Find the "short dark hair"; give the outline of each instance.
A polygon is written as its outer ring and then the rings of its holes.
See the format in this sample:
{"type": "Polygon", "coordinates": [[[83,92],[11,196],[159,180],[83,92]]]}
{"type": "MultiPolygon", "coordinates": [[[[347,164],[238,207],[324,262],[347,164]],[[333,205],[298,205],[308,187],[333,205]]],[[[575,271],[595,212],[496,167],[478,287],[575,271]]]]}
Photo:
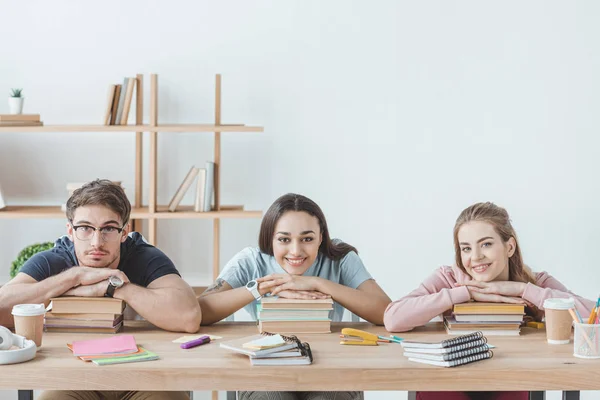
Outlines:
{"type": "Polygon", "coordinates": [[[68,199],[66,207],[66,216],[69,221],[73,221],[74,215],[77,208],[90,205],[100,205],[108,208],[119,215],[124,226],[129,220],[131,211],[131,205],[122,187],[118,184],[106,179],[97,179],[87,183],[73,192],[72,196],[68,199]]]}
{"type": "Polygon", "coordinates": [[[305,212],[318,219],[321,232],[322,241],[318,251],[333,260],[339,260],[352,251],[358,253],[356,248],[346,243],[340,242],[334,244],[330,237],[325,217],[320,207],[312,200],[302,195],[292,193],[288,193],[278,198],[269,208],[262,219],[259,237],[259,245],[261,252],[273,256],[273,238],[276,225],[278,221],[285,212],[290,211],[298,211],[305,212]]]}

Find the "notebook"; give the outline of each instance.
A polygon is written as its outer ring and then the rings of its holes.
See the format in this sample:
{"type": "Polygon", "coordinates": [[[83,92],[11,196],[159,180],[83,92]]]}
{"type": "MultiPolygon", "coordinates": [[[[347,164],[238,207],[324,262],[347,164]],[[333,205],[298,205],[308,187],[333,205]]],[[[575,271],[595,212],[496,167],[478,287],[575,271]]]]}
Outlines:
{"type": "Polygon", "coordinates": [[[122,357],[124,356],[109,358],[104,358],[92,359],[91,362],[97,365],[109,365],[116,364],[137,362],[150,361],[159,359],[159,356],[157,354],[142,348],[144,352],[140,354],[136,354],[128,356],[122,357]]]}
{"type": "Polygon", "coordinates": [[[282,351],[268,354],[262,357],[250,357],[250,362],[252,366],[258,366],[262,365],[266,366],[289,365],[310,365],[313,361],[313,355],[310,346],[307,342],[302,342],[295,336],[283,336],[278,334],[275,336],[280,336],[287,342],[292,342],[296,344],[296,350],[292,351],[282,351]],[[291,355],[294,353],[300,353],[297,355],[291,355]]]}
{"type": "Polygon", "coordinates": [[[286,357],[264,358],[254,358],[250,357],[250,362],[252,366],[258,366],[262,365],[265,366],[288,365],[308,365],[312,364],[313,360],[312,353],[310,347],[307,343],[301,343],[301,355],[293,357],[286,357]]]}
{"type": "Polygon", "coordinates": [[[479,346],[463,350],[455,351],[450,353],[436,354],[431,354],[412,351],[405,351],[404,356],[411,358],[418,358],[427,360],[438,361],[448,361],[463,358],[471,355],[486,352],[491,348],[486,344],[484,344],[479,346]]]}
{"type": "MultiPolygon", "coordinates": [[[[483,339],[487,342],[487,339],[483,336],[482,332],[478,331],[456,337],[451,339],[447,339],[439,342],[427,342],[409,341],[405,340],[400,343],[405,348],[418,348],[437,349],[441,349],[453,347],[457,347],[461,345],[483,339]]],[[[475,347],[473,345],[464,347],[464,348],[475,347]]]]}
{"type": "Polygon", "coordinates": [[[117,335],[109,338],[83,341],[74,341],[72,344],[73,355],[78,356],[101,355],[115,353],[133,353],[139,351],[133,335],[117,335]]]}
{"type": "Polygon", "coordinates": [[[481,360],[488,359],[493,357],[493,353],[491,350],[487,350],[487,351],[452,360],[442,361],[431,360],[423,358],[409,358],[409,361],[417,362],[427,364],[444,367],[453,367],[481,360]]]}
{"type": "Polygon", "coordinates": [[[297,357],[302,355],[301,350],[297,348],[295,349],[287,350],[266,354],[260,355],[256,357],[250,357],[253,358],[272,358],[293,357],[297,357]]]}
{"type": "Polygon", "coordinates": [[[281,335],[284,341],[284,344],[274,347],[258,350],[244,347],[244,344],[249,343],[262,338],[265,336],[270,336],[274,334],[267,332],[263,332],[263,333],[247,337],[244,337],[233,340],[220,343],[220,347],[253,357],[259,357],[268,354],[299,348],[300,341],[294,336],[285,336],[281,335]]]}

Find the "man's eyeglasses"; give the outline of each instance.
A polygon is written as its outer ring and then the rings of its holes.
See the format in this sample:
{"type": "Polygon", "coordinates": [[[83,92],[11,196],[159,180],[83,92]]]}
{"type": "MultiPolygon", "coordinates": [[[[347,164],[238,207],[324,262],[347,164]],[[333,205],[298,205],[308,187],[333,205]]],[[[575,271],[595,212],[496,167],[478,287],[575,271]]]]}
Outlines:
{"type": "Polygon", "coordinates": [[[104,242],[113,242],[119,240],[124,227],[120,228],[112,226],[107,226],[100,228],[96,228],[92,226],[86,225],[73,225],[73,229],[78,240],[87,241],[92,239],[97,230],[100,232],[101,238],[104,242]]]}

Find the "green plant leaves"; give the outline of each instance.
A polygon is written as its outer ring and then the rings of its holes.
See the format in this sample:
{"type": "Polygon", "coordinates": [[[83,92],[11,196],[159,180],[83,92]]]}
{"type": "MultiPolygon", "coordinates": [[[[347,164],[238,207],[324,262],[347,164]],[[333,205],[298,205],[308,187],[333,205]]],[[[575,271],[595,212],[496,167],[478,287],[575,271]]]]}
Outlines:
{"type": "Polygon", "coordinates": [[[39,243],[33,244],[24,248],[18,255],[16,259],[12,262],[10,272],[10,277],[11,279],[15,277],[24,263],[35,254],[42,251],[48,250],[54,247],[54,242],[45,242],[43,243],[39,243]]]}

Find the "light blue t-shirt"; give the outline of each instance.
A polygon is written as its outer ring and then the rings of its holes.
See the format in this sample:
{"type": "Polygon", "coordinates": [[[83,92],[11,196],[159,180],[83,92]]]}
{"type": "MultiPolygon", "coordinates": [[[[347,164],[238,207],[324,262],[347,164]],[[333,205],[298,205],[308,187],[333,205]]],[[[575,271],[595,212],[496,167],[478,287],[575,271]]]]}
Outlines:
{"type": "MultiPolygon", "coordinates": [[[[283,274],[287,273],[277,262],[273,256],[263,253],[257,248],[248,247],[241,251],[229,261],[220,274],[218,278],[224,280],[233,288],[243,287],[251,280],[276,273],[283,274]]],[[[363,282],[372,278],[357,253],[351,251],[340,260],[335,261],[319,253],[313,264],[302,276],[316,276],[355,289],[359,287],[363,282]]],[[[333,322],[338,322],[342,320],[344,309],[340,304],[334,302],[333,315],[329,315],[333,322]]],[[[256,307],[258,302],[254,301],[243,308],[256,320],[257,316],[256,307]]]]}

